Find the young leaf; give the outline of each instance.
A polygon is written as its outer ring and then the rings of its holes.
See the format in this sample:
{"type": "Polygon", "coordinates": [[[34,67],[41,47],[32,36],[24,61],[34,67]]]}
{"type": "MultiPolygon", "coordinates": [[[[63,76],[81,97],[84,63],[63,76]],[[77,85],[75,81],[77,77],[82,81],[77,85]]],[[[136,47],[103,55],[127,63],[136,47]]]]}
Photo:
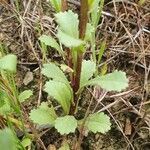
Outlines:
{"type": "Polygon", "coordinates": [[[31,110],[30,115],[30,119],[35,123],[40,125],[44,125],[48,124],[50,125],[54,125],[54,122],[57,117],[57,116],[53,107],[50,108],[46,102],[43,102],[39,107],[39,108],[31,110]]]}
{"type": "Polygon", "coordinates": [[[55,8],[56,12],[57,12],[61,11],[61,0],[49,0],[52,6],[55,8]]]}
{"type": "Polygon", "coordinates": [[[9,129],[7,128],[3,130],[0,130],[0,150],[18,150],[17,146],[17,142],[15,136],[14,136],[12,131],[9,129]]]}
{"type": "Polygon", "coordinates": [[[107,72],[108,67],[106,63],[103,63],[105,64],[101,66],[100,70],[100,74],[101,76],[106,74],[107,72]]]}
{"type": "Polygon", "coordinates": [[[17,57],[14,55],[12,54],[8,54],[10,55],[7,55],[1,58],[0,61],[0,70],[3,69],[3,70],[7,70],[12,72],[16,72],[17,61],[17,57]]]}
{"type": "MultiPolygon", "coordinates": [[[[101,0],[88,0],[88,2],[90,5],[90,11],[94,11],[94,10],[98,11],[99,7],[99,4],[101,0]]],[[[94,12],[97,13],[99,12],[94,12]]]]}
{"type": "Polygon", "coordinates": [[[96,113],[89,115],[85,123],[85,126],[88,130],[93,132],[94,133],[100,132],[101,133],[105,133],[111,129],[110,126],[111,128],[110,118],[102,112],[103,113],[96,113]]]}
{"type": "Polygon", "coordinates": [[[115,72],[111,73],[101,76],[99,76],[95,78],[88,81],[84,86],[91,85],[98,85],[102,88],[108,91],[114,91],[121,92],[119,91],[123,90],[128,87],[128,78],[127,80],[125,72],[119,71],[113,71],[115,72]]]}
{"type": "Polygon", "coordinates": [[[96,64],[92,61],[88,60],[87,62],[87,60],[83,60],[82,64],[81,77],[80,82],[80,86],[81,88],[84,84],[88,83],[87,82],[93,75],[96,70],[96,64]]]}
{"type": "Polygon", "coordinates": [[[51,47],[55,49],[61,54],[63,54],[63,52],[60,47],[58,43],[57,43],[55,39],[50,36],[45,35],[41,35],[43,36],[40,36],[39,40],[46,45],[51,47]]]}
{"type": "Polygon", "coordinates": [[[90,8],[91,18],[92,25],[96,28],[98,24],[99,20],[101,16],[104,3],[104,0],[93,0],[92,4],[90,8]]]}
{"type": "Polygon", "coordinates": [[[57,36],[62,44],[63,44],[67,47],[77,47],[84,43],[82,40],[78,39],[75,38],[65,33],[60,30],[58,30],[58,32],[57,36]]]}
{"type": "Polygon", "coordinates": [[[78,27],[79,24],[78,15],[74,13],[70,10],[68,11],[62,12],[55,14],[57,24],[59,25],[59,29],[63,32],[71,36],[71,37],[78,38],[79,38],[79,34],[78,27]]]}
{"type": "Polygon", "coordinates": [[[61,135],[65,134],[74,133],[76,128],[77,128],[77,120],[73,117],[75,116],[71,116],[67,115],[67,116],[57,118],[55,121],[55,127],[61,135]]]}
{"type": "Polygon", "coordinates": [[[62,82],[68,85],[69,85],[69,83],[66,77],[60,68],[53,63],[48,63],[50,64],[44,64],[42,70],[42,74],[51,79],[62,82]]]}
{"type": "Polygon", "coordinates": [[[98,57],[97,65],[98,64],[99,65],[104,52],[106,47],[106,41],[104,41],[106,40],[102,41],[99,52],[98,57]]]}
{"type": "Polygon", "coordinates": [[[72,94],[70,90],[67,85],[61,82],[55,81],[49,80],[51,81],[46,82],[44,91],[48,93],[49,95],[50,96],[54,98],[62,107],[66,115],[67,113],[68,115],[70,108],[71,101],[72,97],[72,94]]]}
{"type": "Polygon", "coordinates": [[[19,101],[22,102],[23,102],[29,98],[33,95],[33,92],[30,90],[26,90],[22,92],[21,92],[19,96],[19,101]]]}
{"type": "Polygon", "coordinates": [[[55,15],[56,19],[56,23],[57,22],[59,26],[58,30],[58,34],[57,35],[61,43],[65,45],[67,47],[76,47],[81,45],[82,43],[83,45],[83,41],[79,39],[79,32],[78,28],[79,24],[78,15],[74,13],[71,10],[67,11],[58,13],[55,15]]]}
{"type": "Polygon", "coordinates": [[[87,23],[85,37],[86,42],[87,41],[91,41],[92,37],[92,35],[94,32],[94,27],[89,23],[87,23]]]}

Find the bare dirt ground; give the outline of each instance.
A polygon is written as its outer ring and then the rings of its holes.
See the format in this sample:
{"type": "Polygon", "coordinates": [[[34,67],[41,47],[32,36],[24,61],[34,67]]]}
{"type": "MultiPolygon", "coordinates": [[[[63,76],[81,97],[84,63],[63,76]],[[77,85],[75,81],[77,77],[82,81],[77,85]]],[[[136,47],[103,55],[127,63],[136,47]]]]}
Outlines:
{"type": "MultiPolygon", "coordinates": [[[[91,134],[84,139],[82,146],[83,150],[124,150],[128,149],[135,150],[150,150],[150,1],[148,0],[141,6],[138,5],[138,0],[106,0],[102,14],[102,17],[97,30],[97,50],[98,52],[100,43],[105,39],[107,40],[107,48],[104,54],[102,63],[98,66],[100,67],[107,63],[108,72],[111,72],[116,69],[125,71],[129,79],[129,88],[119,94],[113,93],[107,94],[97,109],[105,111],[111,118],[112,128],[106,135],[98,134],[91,134]]],[[[19,89],[24,89],[28,88],[34,90],[34,96],[31,101],[23,106],[29,111],[35,106],[39,105],[40,102],[45,100],[44,94],[42,91],[43,81],[40,73],[41,63],[41,58],[42,54],[38,39],[41,34],[45,34],[54,35],[56,31],[53,15],[53,10],[48,2],[41,0],[24,0],[19,2],[19,8],[16,7],[14,1],[6,2],[0,1],[0,42],[8,51],[10,53],[16,54],[18,58],[18,72],[16,77],[16,81],[19,89]]],[[[41,139],[47,148],[50,144],[54,145],[58,147],[62,138],[55,130],[50,130],[48,131],[41,131],[41,139]]],[[[52,50],[50,50],[48,56],[49,60],[61,61],[61,57],[52,50]]],[[[73,1],[73,4],[70,4],[70,9],[73,9],[78,12],[79,8],[77,1],[73,1]]],[[[85,91],[85,98],[89,99],[85,91]]],[[[85,107],[84,101],[81,105],[85,107]]],[[[73,139],[72,135],[70,135],[70,139],[73,139]]]]}

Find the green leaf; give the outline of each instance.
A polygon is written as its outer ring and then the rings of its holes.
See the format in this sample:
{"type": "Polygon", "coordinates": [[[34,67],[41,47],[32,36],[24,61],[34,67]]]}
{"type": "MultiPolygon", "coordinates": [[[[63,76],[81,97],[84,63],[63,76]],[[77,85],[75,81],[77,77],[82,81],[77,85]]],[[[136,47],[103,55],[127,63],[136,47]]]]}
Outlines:
{"type": "Polygon", "coordinates": [[[42,102],[44,103],[40,103],[42,104],[36,109],[31,110],[30,115],[30,119],[35,123],[40,125],[44,125],[48,124],[50,125],[54,125],[54,122],[57,117],[57,116],[53,107],[50,108],[46,102],[42,102]]]}
{"type": "Polygon", "coordinates": [[[41,35],[43,36],[40,36],[39,40],[46,45],[51,47],[55,49],[61,54],[63,54],[63,52],[60,47],[58,43],[57,43],[55,39],[50,36],[45,35],[41,35]]]}
{"type": "Polygon", "coordinates": [[[44,66],[42,70],[42,74],[43,74],[49,78],[53,79],[53,81],[50,81],[46,83],[45,87],[45,91],[56,100],[57,100],[57,101],[62,107],[66,114],[68,114],[69,113],[70,105],[72,97],[72,91],[69,83],[66,77],[60,68],[53,63],[49,63],[51,64],[44,64],[44,66]]]}
{"type": "Polygon", "coordinates": [[[103,7],[104,5],[104,0],[93,0],[92,5],[90,7],[90,11],[91,15],[89,16],[91,16],[91,20],[92,24],[96,29],[101,16],[103,7]]]}
{"type": "Polygon", "coordinates": [[[105,65],[102,65],[100,69],[100,73],[99,73],[101,76],[106,74],[107,72],[108,67],[106,63],[103,64],[105,65]]]}
{"type": "Polygon", "coordinates": [[[62,144],[62,146],[57,150],[70,150],[70,149],[69,145],[65,139],[62,144]]]}
{"type": "Polygon", "coordinates": [[[61,10],[61,0],[50,0],[51,5],[55,8],[56,12],[62,11],[61,10]]]}
{"type": "Polygon", "coordinates": [[[44,91],[48,93],[49,95],[50,96],[54,98],[62,107],[66,115],[67,113],[68,115],[70,108],[70,106],[72,98],[72,94],[70,90],[67,85],[61,82],[55,81],[51,81],[53,80],[46,82],[44,91]]]}
{"type": "Polygon", "coordinates": [[[89,9],[91,7],[92,7],[94,0],[88,0],[89,9]]]}
{"type": "Polygon", "coordinates": [[[0,70],[3,69],[3,70],[7,70],[12,72],[16,72],[17,61],[17,57],[14,55],[12,54],[8,54],[10,55],[7,55],[1,58],[0,61],[0,70]]]}
{"type": "Polygon", "coordinates": [[[75,116],[71,116],[67,115],[67,116],[57,118],[55,121],[55,127],[61,135],[65,134],[74,133],[76,128],[77,128],[77,120],[73,117],[75,116]]]}
{"type": "Polygon", "coordinates": [[[78,28],[79,24],[78,15],[74,13],[70,10],[68,11],[58,13],[55,15],[57,24],[59,25],[58,29],[58,33],[57,36],[62,44],[63,44],[67,47],[75,47],[79,46],[84,43],[83,41],[79,39],[79,32],[78,28]]]}
{"type": "Polygon", "coordinates": [[[81,44],[85,44],[84,43],[82,40],[72,37],[69,35],[65,33],[60,30],[58,30],[58,32],[57,36],[62,44],[63,44],[67,47],[77,47],[81,45],[81,44]]]}
{"type": "Polygon", "coordinates": [[[17,142],[14,135],[13,136],[13,132],[9,129],[7,128],[3,130],[0,130],[0,150],[18,150],[17,146],[17,142]]]}
{"type": "Polygon", "coordinates": [[[7,95],[7,94],[2,91],[0,91],[0,115],[5,115],[11,112],[12,110],[10,106],[9,99],[7,95]]]}
{"type": "Polygon", "coordinates": [[[97,65],[98,64],[99,65],[102,57],[104,53],[106,46],[106,40],[105,40],[103,41],[102,41],[99,52],[98,57],[97,65]]]}
{"type": "Polygon", "coordinates": [[[82,64],[81,77],[80,82],[80,86],[81,88],[84,84],[88,83],[87,82],[93,75],[96,70],[96,65],[93,61],[87,60],[83,60],[82,64]]]}
{"type": "Polygon", "coordinates": [[[6,101],[4,105],[0,107],[0,115],[6,115],[12,112],[12,110],[8,101],[6,101]]]}
{"type": "Polygon", "coordinates": [[[125,72],[119,71],[113,71],[115,72],[111,73],[101,76],[99,76],[95,78],[88,81],[84,86],[91,85],[98,85],[102,88],[108,91],[114,91],[121,92],[119,91],[123,90],[128,87],[128,78],[127,80],[125,72]]]}
{"type": "Polygon", "coordinates": [[[85,37],[86,42],[87,41],[91,41],[92,39],[92,35],[94,32],[94,27],[89,23],[87,23],[85,37]]]}
{"type": "Polygon", "coordinates": [[[89,115],[86,121],[84,126],[90,131],[92,131],[94,133],[101,132],[99,133],[104,133],[108,132],[111,128],[110,118],[102,112],[103,113],[96,113],[89,115]]]}
{"type": "Polygon", "coordinates": [[[4,97],[5,99],[4,94],[1,90],[0,92],[0,109],[3,105],[4,107],[5,102],[4,97]]]}
{"type": "Polygon", "coordinates": [[[32,142],[31,143],[31,139],[27,138],[24,138],[21,143],[25,149],[27,146],[30,146],[32,142]]]}
{"type": "Polygon", "coordinates": [[[4,107],[5,101],[2,99],[0,99],[0,109],[3,105],[4,107]]]}
{"type": "Polygon", "coordinates": [[[66,77],[61,69],[53,63],[48,63],[50,64],[44,64],[42,70],[42,74],[51,79],[62,82],[68,85],[69,85],[69,83],[66,77]]]}
{"type": "Polygon", "coordinates": [[[29,98],[33,95],[33,92],[30,90],[26,90],[22,92],[21,92],[19,96],[19,101],[22,102],[23,102],[29,98]]]}
{"type": "Polygon", "coordinates": [[[79,38],[79,33],[78,28],[79,24],[78,15],[74,13],[70,10],[68,11],[62,12],[55,14],[57,24],[59,25],[59,29],[66,34],[70,35],[70,36],[75,38],[79,38]]]}
{"type": "MultiPolygon", "coordinates": [[[[99,7],[99,4],[101,0],[88,0],[88,2],[90,6],[90,11],[94,11],[93,12],[95,11],[93,10],[98,11],[99,7]]],[[[94,12],[97,13],[99,12],[94,12]]]]}

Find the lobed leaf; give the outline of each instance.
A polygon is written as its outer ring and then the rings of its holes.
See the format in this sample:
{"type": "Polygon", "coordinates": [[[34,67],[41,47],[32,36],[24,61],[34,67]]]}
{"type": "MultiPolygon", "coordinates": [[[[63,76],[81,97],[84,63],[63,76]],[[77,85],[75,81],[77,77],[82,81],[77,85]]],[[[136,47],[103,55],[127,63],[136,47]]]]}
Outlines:
{"type": "Polygon", "coordinates": [[[76,128],[77,128],[77,120],[73,117],[75,116],[71,116],[67,115],[67,116],[57,118],[55,121],[55,127],[61,135],[65,134],[74,133],[76,128]]]}
{"type": "Polygon", "coordinates": [[[70,106],[72,98],[72,94],[70,90],[67,85],[63,83],[58,81],[51,80],[47,82],[46,82],[44,91],[48,93],[48,95],[54,98],[62,107],[66,115],[67,113],[68,115],[70,108],[70,106]]]}
{"type": "Polygon", "coordinates": [[[9,54],[5,56],[0,59],[0,70],[3,69],[3,70],[7,70],[12,72],[16,72],[17,60],[17,59],[16,55],[10,54],[9,54]]]}
{"type": "Polygon", "coordinates": [[[57,43],[55,39],[50,36],[45,35],[41,35],[43,36],[40,36],[39,40],[46,45],[51,47],[55,49],[61,54],[63,54],[63,52],[60,47],[58,43],[57,43]]]}
{"type": "Polygon", "coordinates": [[[69,83],[66,77],[61,69],[53,63],[48,63],[50,64],[44,64],[42,70],[42,74],[51,79],[62,82],[68,85],[69,85],[69,83]]]}
{"type": "Polygon", "coordinates": [[[26,90],[22,92],[19,94],[19,101],[22,102],[23,102],[29,98],[33,95],[33,92],[30,90],[26,90]]]}
{"type": "Polygon", "coordinates": [[[77,38],[79,37],[79,33],[78,28],[79,24],[78,15],[74,13],[70,10],[68,11],[62,12],[55,14],[56,21],[59,26],[59,29],[63,32],[71,36],[72,37],[77,38]]]}
{"type": "Polygon", "coordinates": [[[93,131],[91,132],[95,133],[99,132],[104,134],[105,133],[111,129],[111,127],[110,118],[102,112],[103,113],[98,113],[90,114],[87,119],[84,126],[90,131],[93,131]]]}
{"type": "Polygon", "coordinates": [[[83,41],[79,39],[79,32],[78,28],[79,24],[78,15],[74,13],[70,10],[68,11],[58,13],[55,15],[57,24],[59,25],[58,29],[58,33],[57,36],[62,44],[63,44],[67,47],[75,47],[79,46],[84,43],[83,41]]]}
{"type": "Polygon", "coordinates": [[[36,109],[31,110],[30,115],[30,119],[35,123],[41,125],[45,125],[49,124],[50,125],[54,125],[54,122],[57,117],[57,116],[53,107],[50,108],[46,102],[42,102],[44,103],[40,103],[42,104],[36,109]]]}
{"type": "Polygon", "coordinates": [[[65,45],[67,47],[77,47],[81,45],[82,44],[83,44],[85,43],[81,40],[73,37],[65,33],[60,30],[58,30],[58,32],[57,36],[61,43],[65,45]]]}
{"type": "Polygon", "coordinates": [[[98,85],[102,88],[108,91],[114,91],[121,92],[119,91],[123,90],[128,87],[128,78],[127,80],[125,72],[119,71],[113,71],[115,72],[111,73],[101,76],[99,76],[95,78],[88,81],[84,86],[91,85],[98,85]]]}
{"type": "Polygon", "coordinates": [[[87,82],[93,75],[96,70],[96,64],[92,61],[90,60],[86,61],[88,60],[83,60],[82,64],[81,75],[80,82],[80,86],[81,88],[84,84],[88,83],[87,82]]]}

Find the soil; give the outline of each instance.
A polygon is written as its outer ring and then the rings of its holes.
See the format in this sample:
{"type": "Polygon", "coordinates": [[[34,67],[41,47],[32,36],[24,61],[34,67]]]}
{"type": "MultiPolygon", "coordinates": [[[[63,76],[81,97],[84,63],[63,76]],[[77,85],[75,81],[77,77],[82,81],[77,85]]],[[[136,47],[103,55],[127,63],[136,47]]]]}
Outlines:
{"type": "MultiPolygon", "coordinates": [[[[110,131],[106,134],[96,134],[89,133],[87,137],[84,138],[81,146],[83,150],[150,150],[150,72],[150,1],[148,0],[141,6],[138,5],[138,0],[123,1],[114,1],[106,0],[103,11],[101,20],[97,30],[97,51],[101,42],[106,38],[107,44],[107,48],[103,56],[101,64],[99,66],[100,68],[106,64],[107,64],[107,71],[111,72],[115,70],[120,70],[125,71],[129,79],[129,86],[126,90],[119,94],[117,93],[108,93],[98,106],[97,111],[102,109],[107,114],[111,117],[112,127],[110,131]]],[[[24,104],[24,108],[28,114],[32,108],[36,107],[42,101],[46,101],[47,95],[42,90],[44,83],[40,71],[42,59],[42,54],[40,46],[38,42],[38,38],[42,33],[46,34],[53,35],[56,31],[53,15],[53,10],[47,1],[36,1],[37,3],[31,0],[32,1],[19,1],[20,7],[18,11],[13,1],[8,2],[0,1],[0,43],[7,52],[10,53],[16,54],[18,58],[18,71],[16,77],[16,82],[19,89],[21,91],[25,89],[31,89],[34,91],[34,95],[30,101],[24,104]]],[[[51,129],[39,131],[43,143],[47,148],[51,144],[53,148],[49,148],[49,150],[54,150],[59,148],[64,138],[53,128],[51,129]]],[[[78,118],[82,118],[86,110],[90,100],[90,94],[88,90],[85,90],[81,98],[80,105],[81,109],[77,115],[78,118]]],[[[62,62],[61,57],[53,50],[49,50],[47,58],[51,61],[62,62]]],[[[78,133],[75,135],[68,135],[68,141],[71,145],[78,135],[78,133]]],[[[79,11],[79,6],[74,4],[70,4],[70,8],[77,12],[79,11]]],[[[36,149],[41,149],[38,143],[34,143],[36,149]]],[[[88,50],[85,56],[89,57],[89,53],[88,50]]],[[[96,106],[93,103],[93,108],[96,106]]]]}

